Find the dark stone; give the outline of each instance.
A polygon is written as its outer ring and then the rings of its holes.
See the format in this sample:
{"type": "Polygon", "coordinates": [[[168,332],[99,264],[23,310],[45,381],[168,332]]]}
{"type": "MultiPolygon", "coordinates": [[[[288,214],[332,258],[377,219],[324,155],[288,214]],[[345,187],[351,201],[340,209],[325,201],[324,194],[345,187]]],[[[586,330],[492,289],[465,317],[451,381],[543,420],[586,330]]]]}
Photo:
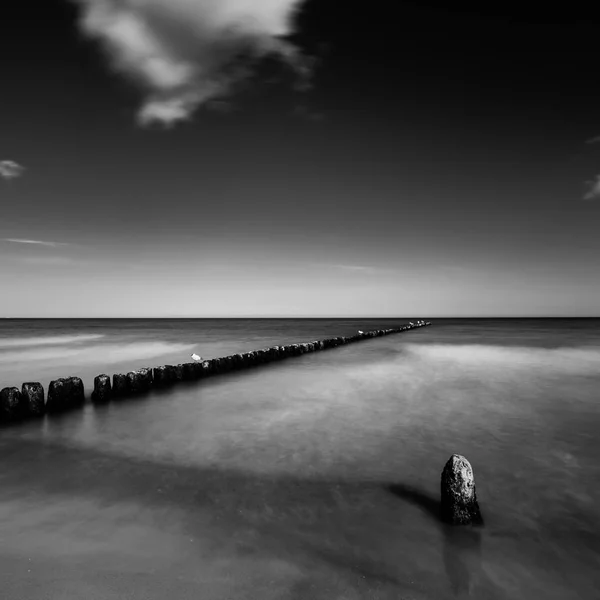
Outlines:
{"type": "Polygon", "coordinates": [[[129,385],[129,392],[132,394],[138,394],[148,392],[152,386],[152,371],[146,367],[138,370],[126,373],[129,385]]]}
{"type": "MultiPolygon", "coordinates": [[[[141,375],[145,391],[150,391],[153,386],[153,377],[152,368],[143,368],[139,370],[141,375]]],[[[171,366],[168,367],[172,368],[171,366]]]]}
{"type": "Polygon", "coordinates": [[[218,365],[215,359],[210,359],[198,364],[199,371],[198,372],[197,377],[204,376],[210,376],[217,373],[218,365]]]}
{"type": "Polygon", "coordinates": [[[18,420],[24,416],[22,397],[21,393],[17,387],[6,387],[0,391],[0,422],[4,422],[4,423],[18,420]]]}
{"type": "Polygon", "coordinates": [[[197,375],[196,362],[192,363],[183,363],[183,379],[186,381],[191,381],[195,379],[197,375]]]}
{"type": "Polygon", "coordinates": [[[83,381],[78,377],[71,377],[67,378],[62,378],[52,381],[49,386],[46,408],[48,413],[57,413],[76,408],[84,404],[85,400],[83,381]]]}
{"type": "Polygon", "coordinates": [[[179,382],[183,381],[184,377],[184,368],[183,364],[178,364],[173,367],[173,377],[175,382],[179,382]]]}
{"type": "Polygon", "coordinates": [[[112,390],[113,396],[120,397],[126,396],[129,392],[129,381],[127,375],[123,374],[113,374],[112,390]]]}
{"type": "Polygon", "coordinates": [[[45,395],[43,386],[38,382],[27,382],[22,384],[21,394],[21,398],[24,416],[30,418],[43,416],[46,412],[45,401],[45,395]]]}
{"type": "Polygon", "coordinates": [[[477,500],[473,471],[469,461],[461,455],[453,454],[447,462],[441,476],[441,516],[444,521],[454,525],[481,524],[482,520],[477,500]]]}
{"type": "Polygon", "coordinates": [[[94,389],[91,395],[92,401],[98,404],[107,402],[111,399],[112,395],[112,390],[110,377],[105,374],[101,374],[101,375],[94,377],[94,389]]]}
{"type": "Polygon", "coordinates": [[[172,377],[173,373],[171,369],[174,368],[169,365],[162,365],[164,366],[153,367],[153,382],[156,387],[166,387],[172,383],[172,377]]]}
{"type": "Polygon", "coordinates": [[[177,369],[174,365],[165,365],[157,367],[152,370],[152,381],[147,384],[151,386],[163,387],[171,385],[178,380],[177,369]]]}

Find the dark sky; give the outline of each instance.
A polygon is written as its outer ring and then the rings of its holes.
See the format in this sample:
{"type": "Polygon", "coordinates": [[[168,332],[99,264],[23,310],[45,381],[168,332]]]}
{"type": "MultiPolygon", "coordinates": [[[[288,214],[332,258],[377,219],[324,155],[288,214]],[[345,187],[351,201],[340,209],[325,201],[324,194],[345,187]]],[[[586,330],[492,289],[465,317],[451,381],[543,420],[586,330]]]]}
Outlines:
{"type": "Polygon", "coordinates": [[[520,2],[486,3],[408,2],[342,2],[310,0],[302,5],[289,40],[302,54],[316,57],[310,89],[300,92],[293,71],[276,60],[262,61],[230,95],[199,106],[188,120],[167,127],[135,120],[149,90],[114,68],[101,44],[84,36],[76,21],[83,8],[69,1],[11,2],[0,19],[0,160],[14,161],[25,168],[20,177],[0,177],[0,316],[570,316],[597,316],[600,296],[600,196],[590,187],[600,173],[600,127],[600,19],[581,3],[571,2],[556,9],[520,2]]]}

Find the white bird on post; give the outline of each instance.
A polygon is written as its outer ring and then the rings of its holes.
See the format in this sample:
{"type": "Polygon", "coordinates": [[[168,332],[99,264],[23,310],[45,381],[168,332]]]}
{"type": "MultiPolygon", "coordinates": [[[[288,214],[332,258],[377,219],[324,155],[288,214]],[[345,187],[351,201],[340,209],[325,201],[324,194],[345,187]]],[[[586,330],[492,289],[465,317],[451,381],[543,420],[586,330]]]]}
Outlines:
{"type": "Polygon", "coordinates": [[[190,355],[194,361],[202,361],[202,357],[194,353],[190,355]]]}

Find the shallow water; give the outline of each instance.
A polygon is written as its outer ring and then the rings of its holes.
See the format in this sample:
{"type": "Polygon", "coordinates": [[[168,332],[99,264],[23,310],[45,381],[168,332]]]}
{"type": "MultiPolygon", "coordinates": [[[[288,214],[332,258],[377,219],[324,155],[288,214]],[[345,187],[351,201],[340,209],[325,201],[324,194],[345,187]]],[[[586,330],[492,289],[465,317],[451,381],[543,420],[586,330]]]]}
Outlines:
{"type": "MultiPolygon", "coordinates": [[[[0,430],[0,584],[7,598],[197,598],[432,598],[596,598],[600,596],[600,400],[600,320],[434,320],[433,326],[299,357],[238,373],[231,373],[144,397],[0,430]],[[464,454],[473,464],[484,528],[453,528],[442,525],[437,517],[440,473],[445,462],[453,452],[464,454]]],[[[0,325],[0,386],[81,374],[88,389],[94,374],[126,371],[141,366],[187,361],[191,351],[210,357],[277,344],[316,339],[401,323],[405,321],[226,321],[87,321],[5,322],[0,325]]]]}

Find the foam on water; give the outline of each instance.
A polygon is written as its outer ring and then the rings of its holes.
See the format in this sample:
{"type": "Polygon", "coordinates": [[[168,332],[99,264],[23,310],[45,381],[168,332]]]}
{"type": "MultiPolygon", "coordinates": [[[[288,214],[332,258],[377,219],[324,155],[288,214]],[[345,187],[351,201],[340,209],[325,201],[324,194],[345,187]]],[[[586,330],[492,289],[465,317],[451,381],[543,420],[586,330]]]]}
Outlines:
{"type": "Polygon", "coordinates": [[[31,337],[11,338],[4,338],[0,337],[0,350],[3,349],[48,345],[60,345],[77,343],[98,340],[104,337],[104,334],[81,334],[77,335],[42,336],[31,337]]]}
{"type": "Polygon", "coordinates": [[[45,367],[55,364],[64,364],[66,358],[71,367],[92,366],[101,363],[112,363],[112,364],[150,359],[180,352],[183,358],[189,350],[194,348],[194,344],[183,344],[159,342],[140,342],[124,344],[109,344],[87,345],[83,347],[59,346],[50,348],[15,351],[5,355],[0,354],[0,362],[8,365],[15,364],[20,364],[33,361],[43,362],[45,367]]]}

